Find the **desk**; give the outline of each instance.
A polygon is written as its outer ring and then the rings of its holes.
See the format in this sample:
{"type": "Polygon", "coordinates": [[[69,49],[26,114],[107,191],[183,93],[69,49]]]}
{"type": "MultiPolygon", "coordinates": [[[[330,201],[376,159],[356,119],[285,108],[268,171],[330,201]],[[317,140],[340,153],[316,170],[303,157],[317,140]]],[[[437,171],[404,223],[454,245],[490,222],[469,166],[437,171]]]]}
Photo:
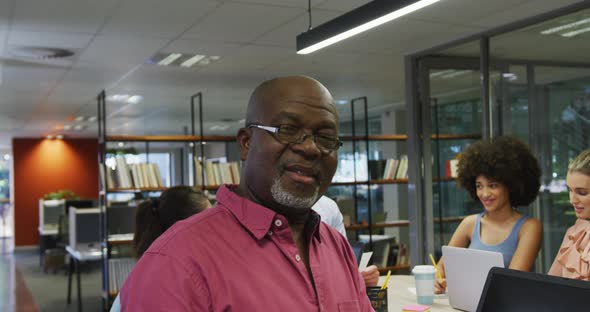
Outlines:
{"type": "Polygon", "coordinates": [[[50,226],[38,226],[39,238],[39,265],[42,269],[43,267],[45,251],[48,249],[57,248],[58,230],[57,226],[54,227],[50,226]]]}
{"type": "Polygon", "coordinates": [[[102,259],[102,253],[100,248],[87,248],[89,247],[75,249],[70,246],[66,246],[66,250],[70,256],[70,263],[68,273],[68,284],[67,303],[70,304],[71,302],[71,283],[72,275],[74,270],[76,271],[77,279],[77,287],[78,307],[78,311],[81,312],[82,310],[81,290],[80,271],[80,262],[93,261],[97,261],[102,259]]]}
{"type": "MultiPolygon", "coordinates": [[[[391,275],[388,288],[388,311],[393,312],[400,312],[404,306],[411,304],[417,304],[416,295],[407,288],[415,288],[414,276],[410,275],[391,275]]],[[[459,311],[450,307],[448,299],[445,295],[444,297],[436,298],[431,306],[431,312],[446,311],[459,311]]],[[[379,280],[379,285],[382,285],[385,278],[383,275],[379,280]]]]}

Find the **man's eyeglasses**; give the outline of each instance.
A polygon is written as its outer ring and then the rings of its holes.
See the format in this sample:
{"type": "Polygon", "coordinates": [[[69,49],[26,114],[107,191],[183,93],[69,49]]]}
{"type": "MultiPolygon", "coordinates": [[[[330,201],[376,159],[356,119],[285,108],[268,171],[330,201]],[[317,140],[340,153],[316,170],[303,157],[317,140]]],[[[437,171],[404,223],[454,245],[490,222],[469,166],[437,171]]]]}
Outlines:
{"type": "Polygon", "coordinates": [[[265,130],[272,134],[278,141],[284,144],[299,144],[304,142],[306,138],[311,137],[320,151],[323,153],[328,153],[337,149],[342,146],[342,143],[337,136],[324,134],[306,134],[303,129],[295,126],[284,124],[276,127],[253,124],[246,127],[251,128],[253,127],[265,130]]]}

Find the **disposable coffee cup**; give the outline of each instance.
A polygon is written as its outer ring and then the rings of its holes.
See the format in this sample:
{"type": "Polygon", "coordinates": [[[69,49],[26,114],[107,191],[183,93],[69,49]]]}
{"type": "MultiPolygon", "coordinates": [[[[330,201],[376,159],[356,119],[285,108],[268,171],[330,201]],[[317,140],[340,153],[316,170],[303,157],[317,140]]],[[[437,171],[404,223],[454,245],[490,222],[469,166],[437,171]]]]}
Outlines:
{"type": "Polygon", "coordinates": [[[435,270],[434,266],[430,265],[418,265],[413,268],[412,272],[415,278],[415,282],[417,299],[417,304],[429,305],[433,305],[434,296],[435,274],[435,270]]]}

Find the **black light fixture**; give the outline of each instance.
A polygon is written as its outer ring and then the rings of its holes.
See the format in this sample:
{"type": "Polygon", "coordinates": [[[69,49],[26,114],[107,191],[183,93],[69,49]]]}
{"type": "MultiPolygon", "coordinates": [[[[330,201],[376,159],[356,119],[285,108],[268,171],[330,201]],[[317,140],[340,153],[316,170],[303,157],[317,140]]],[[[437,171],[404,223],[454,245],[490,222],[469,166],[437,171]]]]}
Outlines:
{"type": "Polygon", "coordinates": [[[441,0],[375,0],[325,23],[307,31],[301,34],[296,37],[297,45],[297,54],[308,54],[365,31],[415,11],[441,0]]]}

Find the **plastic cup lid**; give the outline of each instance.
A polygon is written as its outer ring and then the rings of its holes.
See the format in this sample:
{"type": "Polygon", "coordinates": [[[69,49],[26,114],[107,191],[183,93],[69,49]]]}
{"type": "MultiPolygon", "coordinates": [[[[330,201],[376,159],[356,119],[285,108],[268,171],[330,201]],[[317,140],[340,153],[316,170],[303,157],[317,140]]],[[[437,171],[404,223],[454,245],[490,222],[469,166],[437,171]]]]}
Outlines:
{"type": "Polygon", "coordinates": [[[412,273],[415,274],[430,274],[435,273],[435,269],[434,266],[430,265],[417,265],[413,268],[412,273]]]}

